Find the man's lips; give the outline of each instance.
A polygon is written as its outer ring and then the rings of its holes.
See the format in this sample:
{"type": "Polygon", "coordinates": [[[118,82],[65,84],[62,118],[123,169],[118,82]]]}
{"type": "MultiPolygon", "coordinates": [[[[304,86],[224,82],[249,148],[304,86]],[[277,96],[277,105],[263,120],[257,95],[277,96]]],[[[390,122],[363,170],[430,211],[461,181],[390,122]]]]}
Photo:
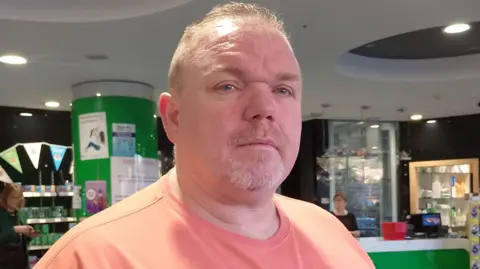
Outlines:
{"type": "Polygon", "coordinates": [[[277,149],[277,145],[276,144],[273,140],[267,139],[257,139],[259,140],[254,140],[243,143],[240,144],[239,147],[254,146],[269,146],[274,148],[277,149]]]}

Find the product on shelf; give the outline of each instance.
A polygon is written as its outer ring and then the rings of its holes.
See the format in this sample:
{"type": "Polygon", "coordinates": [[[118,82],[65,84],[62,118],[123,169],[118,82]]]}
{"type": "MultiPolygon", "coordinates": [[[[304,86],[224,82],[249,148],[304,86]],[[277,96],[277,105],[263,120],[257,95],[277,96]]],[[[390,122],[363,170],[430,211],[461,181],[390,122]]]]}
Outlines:
{"type": "Polygon", "coordinates": [[[69,210],[61,206],[55,206],[51,207],[27,207],[23,208],[19,211],[19,215],[20,219],[24,220],[33,219],[56,218],[59,218],[74,217],[74,210],[69,210]]]}
{"type": "Polygon", "coordinates": [[[477,197],[471,197],[469,201],[468,224],[468,236],[470,243],[470,258],[471,268],[480,268],[480,241],[479,224],[480,224],[479,220],[480,216],[479,212],[480,206],[480,199],[477,195],[477,197]]]}
{"type": "Polygon", "coordinates": [[[22,187],[23,192],[35,192],[39,193],[48,192],[73,192],[75,187],[73,184],[67,183],[63,185],[23,185],[23,187],[21,183],[15,183],[22,187]]]}

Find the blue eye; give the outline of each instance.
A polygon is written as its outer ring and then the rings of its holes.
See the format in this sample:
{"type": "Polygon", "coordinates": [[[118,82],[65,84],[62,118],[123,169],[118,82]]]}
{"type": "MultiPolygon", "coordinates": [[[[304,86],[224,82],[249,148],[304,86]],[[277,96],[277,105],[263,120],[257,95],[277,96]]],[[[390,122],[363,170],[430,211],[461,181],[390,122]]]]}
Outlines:
{"type": "Polygon", "coordinates": [[[222,90],[226,91],[230,91],[235,89],[236,88],[232,85],[230,84],[226,84],[222,86],[222,90]]]}
{"type": "Polygon", "coordinates": [[[287,88],[281,87],[275,90],[278,94],[286,96],[291,96],[293,95],[293,91],[287,88]]]}

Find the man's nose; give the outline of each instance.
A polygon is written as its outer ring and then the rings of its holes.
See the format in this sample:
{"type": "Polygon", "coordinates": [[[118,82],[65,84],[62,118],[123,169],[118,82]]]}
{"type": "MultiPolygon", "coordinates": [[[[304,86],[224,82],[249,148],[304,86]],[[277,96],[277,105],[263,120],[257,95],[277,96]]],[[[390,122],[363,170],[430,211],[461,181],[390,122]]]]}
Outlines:
{"type": "Polygon", "coordinates": [[[245,116],[247,121],[252,121],[256,120],[259,121],[264,120],[268,120],[273,121],[275,118],[275,98],[274,94],[272,90],[269,86],[262,84],[264,85],[253,85],[248,91],[248,96],[249,96],[245,111],[245,116]]]}

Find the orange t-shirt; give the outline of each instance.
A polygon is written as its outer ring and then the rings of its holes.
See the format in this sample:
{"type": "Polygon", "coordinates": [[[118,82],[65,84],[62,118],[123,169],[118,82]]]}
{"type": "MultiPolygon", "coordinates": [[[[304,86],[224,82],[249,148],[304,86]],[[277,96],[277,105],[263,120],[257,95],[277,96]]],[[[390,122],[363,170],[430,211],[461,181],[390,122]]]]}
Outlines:
{"type": "Polygon", "coordinates": [[[202,219],[188,209],[169,193],[168,174],[166,177],[117,204],[80,223],[60,239],[37,264],[33,269],[188,269],[352,269],[376,269],[365,252],[341,223],[330,213],[312,204],[276,195],[274,201],[280,216],[280,227],[274,236],[266,240],[258,240],[245,237],[220,228],[202,219]]]}

